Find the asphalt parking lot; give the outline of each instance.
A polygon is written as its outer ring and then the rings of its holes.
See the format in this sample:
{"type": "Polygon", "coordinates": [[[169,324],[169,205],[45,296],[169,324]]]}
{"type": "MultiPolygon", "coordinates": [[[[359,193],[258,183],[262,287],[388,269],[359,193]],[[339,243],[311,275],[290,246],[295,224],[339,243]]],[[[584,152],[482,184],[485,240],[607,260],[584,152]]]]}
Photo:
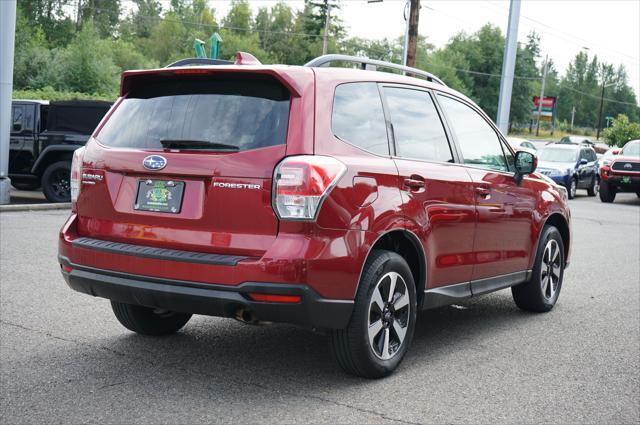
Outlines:
{"type": "Polygon", "coordinates": [[[541,315],[523,313],[515,307],[509,290],[420,314],[414,345],[398,371],[386,380],[370,381],[344,375],[330,358],[325,337],[287,325],[251,326],[227,319],[195,316],[179,334],[161,338],[143,337],[128,332],[116,322],[107,301],[75,293],[65,286],[56,263],[57,232],[69,212],[63,211],[4,212],[0,214],[0,423],[201,423],[205,422],[280,423],[459,423],[636,423],[640,422],[640,203],[635,194],[619,195],[614,204],[603,204],[580,193],[571,203],[574,241],[571,266],[567,271],[559,301],[552,313],[541,315]]]}

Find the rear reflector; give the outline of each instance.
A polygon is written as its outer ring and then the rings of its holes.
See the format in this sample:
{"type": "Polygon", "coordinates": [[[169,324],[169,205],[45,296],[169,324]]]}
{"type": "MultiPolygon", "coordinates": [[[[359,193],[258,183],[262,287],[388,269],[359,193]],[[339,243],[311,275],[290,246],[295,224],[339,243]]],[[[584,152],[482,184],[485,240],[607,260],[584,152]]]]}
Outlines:
{"type": "Polygon", "coordinates": [[[276,295],[272,294],[252,293],[247,294],[253,301],[264,302],[289,303],[301,303],[301,296],[291,295],[276,295]]]}
{"type": "Polygon", "coordinates": [[[70,273],[74,270],[69,266],[65,265],[61,265],[62,271],[66,273],[70,273]]]}

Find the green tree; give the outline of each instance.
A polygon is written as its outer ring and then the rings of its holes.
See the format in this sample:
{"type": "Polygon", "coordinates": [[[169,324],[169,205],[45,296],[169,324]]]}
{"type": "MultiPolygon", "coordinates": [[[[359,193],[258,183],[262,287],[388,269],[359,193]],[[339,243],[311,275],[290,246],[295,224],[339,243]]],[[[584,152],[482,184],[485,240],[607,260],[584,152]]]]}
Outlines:
{"type": "Polygon", "coordinates": [[[116,93],[118,85],[118,69],[112,60],[111,43],[106,40],[100,40],[98,32],[92,21],[87,21],[71,43],[65,49],[56,49],[50,68],[50,74],[49,78],[59,90],[65,90],[89,93],[116,93]]]}
{"type": "Polygon", "coordinates": [[[161,19],[162,8],[160,2],[156,0],[132,0],[136,7],[120,25],[120,31],[124,38],[133,41],[139,38],[149,38],[154,27],[158,24],[161,19]]]}
{"type": "Polygon", "coordinates": [[[224,28],[235,33],[242,34],[246,34],[251,30],[252,22],[252,13],[251,8],[247,0],[232,0],[230,9],[226,17],[223,19],[222,24],[224,28]]]}
{"type": "Polygon", "coordinates": [[[101,38],[111,37],[120,19],[121,5],[120,0],[77,0],[80,8],[80,20],[79,25],[87,21],[92,21],[101,38]]]}

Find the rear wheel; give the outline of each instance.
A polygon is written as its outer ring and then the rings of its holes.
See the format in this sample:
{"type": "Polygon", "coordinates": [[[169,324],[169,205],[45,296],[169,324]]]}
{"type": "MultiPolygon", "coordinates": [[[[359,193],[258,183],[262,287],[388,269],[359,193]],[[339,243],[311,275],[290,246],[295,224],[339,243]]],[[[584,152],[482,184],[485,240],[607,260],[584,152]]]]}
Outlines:
{"type": "Polygon", "coordinates": [[[599,191],[600,184],[598,176],[594,176],[593,180],[590,186],[587,190],[588,196],[592,197],[597,195],[599,191]]]}
{"type": "Polygon", "coordinates": [[[540,239],[533,271],[529,281],[512,287],[512,295],[517,306],[523,310],[535,312],[546,312],[551,310],[557,301],[562,286],[565,262],[563,241],[560,232],[553,226],[548,225],[544,228],[540,239]]]}
{"type": "Polygon", "coordinates": [[[365,266],[356,297],[353,314],[347,328],[330,332],[329,336],[330,346],[337,361],[347,373],[368,378],[380,378],[391,374],[400,363],[407,351],[412,339],[416,320],[416,297],[415,286],[411,272],[405,260],[399,255],[390,251],[374,250],[365,266]]]}
{"type": "Polygon", "coordinates": [[[134,305],[111,301],[112,308],[115,315],[119,322],[128,329],[134,332],[145,335],[157,336],[171,334],[176,332],[180,329],[188,322],[192,315],[191,314],[174,312],[160,309],[155,309],[138,305],[134,305]]]}
{"type": "Polygon", "coordinates": [[[43,192],[47,200],[54,203],[69,202],[70,200],[70,177],[71,161],[58,161],[48,166],[43,174],[41,183],[43,192]]]}
{"type": "Polygon", "coordinates": [[[613,202],[616,196],[616,191],[615,187],[612,187],[608,182],[604,181],[603,181],[600,186],[599,196],[601,201],[605,203],[609,203],[613,202]]]}
{"type": "Polygon", "coordinates": [[[573,199],[576,195],[577,189],[577,179],[572,177],[567,188],[568,196],[569,199],[573,199]]]}

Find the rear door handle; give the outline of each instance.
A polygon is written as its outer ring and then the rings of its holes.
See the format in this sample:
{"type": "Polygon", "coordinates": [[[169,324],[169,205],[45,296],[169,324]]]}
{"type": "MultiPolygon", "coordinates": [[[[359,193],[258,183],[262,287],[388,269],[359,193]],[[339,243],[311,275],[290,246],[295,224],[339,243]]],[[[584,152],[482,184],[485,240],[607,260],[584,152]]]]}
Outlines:
{"type": "Polygon", "coordinates": [[[417,176],[411,176],[411,177],[404,180],[404,185],[412,189],[420,189],[425,187],[425,181],[417,176]]]}

